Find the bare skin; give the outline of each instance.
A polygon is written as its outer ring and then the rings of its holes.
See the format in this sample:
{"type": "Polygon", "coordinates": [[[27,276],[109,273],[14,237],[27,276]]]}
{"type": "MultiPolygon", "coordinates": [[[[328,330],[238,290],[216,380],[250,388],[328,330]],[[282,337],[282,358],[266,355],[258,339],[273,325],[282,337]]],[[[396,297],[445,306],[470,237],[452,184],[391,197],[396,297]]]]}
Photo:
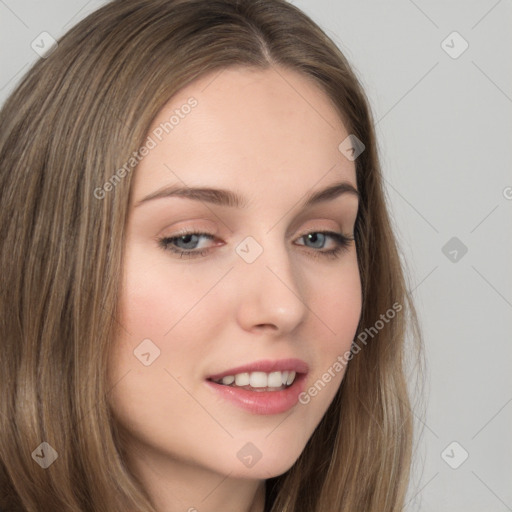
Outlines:
{"type": "Polygon", "coordinates": [[[300,358],[309,366],[304,389],[310,388],[352,344],[361,311],[361,290],[355,243],[349,240],[335,257],[323,253],[338,246],[335,239],[325,234],[309,240],[306,233],[334,232],[352,236],[359,202],[356,194],[346,192],[305,209],[300,207],[306,195],[343,181],[356,188],[355,164],[341,154],[337,146],[349,135],[326,94],[298,73],[280,68],[256,71],[238,67],[206,76],[188,85],[172,98],[153,122],[153,131],[193,96],[198,104],[144,157],[135,172],[128,222],[119,321],[125,329],[114,345],[109,363],[109,377],[115,386],[109,397],[114,415],[126,434],[129,464],[146,488],[159,512],[264,512],[265,479],[285,473],[296,461],[339,389],[344,371],[340,371],[306,404],[298,403],[283,414],[260,414],[249,412],[224,399],[205,382],[209,375],[262,359],[300,358]],[[169,184],[190,187],[212,187],[233,190],[246,198],[246,208],[236,208],[176,196],[140,201],[169,184]],[[213,235],[174,243],[174,249],[202,254],[193,258],[177,254],[159,244],[159,239],[177,237],[182,228],[213,235]],[[235,250],[249,236],[263,249],[260,255],[249,264],[235,250]],[[262,457],[250,468],[236,454],[250,441],[262,457]],[[152,341],[147,346],[152,359],[158,348],[159,356],[147,367],[133,353],[145,338],[152,341]]]}

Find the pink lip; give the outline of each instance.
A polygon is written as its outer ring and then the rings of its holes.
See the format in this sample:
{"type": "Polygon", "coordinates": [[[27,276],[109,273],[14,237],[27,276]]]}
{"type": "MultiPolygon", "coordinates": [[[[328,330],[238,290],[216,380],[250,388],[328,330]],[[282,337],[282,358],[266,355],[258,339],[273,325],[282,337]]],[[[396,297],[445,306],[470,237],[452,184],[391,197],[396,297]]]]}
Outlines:
{"type": "Polygon", "coordinates": [[[298,374],[304,374],[309,371],[309,367],[304,361],[294,358],[289,359],[275,360],[261,360],[241,366],[229,369],[217,374],[209,376],[207,380],[218,380],[229,375],[235,375],[241,373],[248,373],[258,371],[269,373],[275,371],[294,371],[298,374]]]}
{"type": "Polygon", "coordinates": [[[297,404],[300,395],[304,390],[306,377],[306,373],[297,373],[296,377],[292,385],[280,391],[251,391],[246,389],[219,384],[210,380],[206,380],[206,384],[214,391],[233,404],[254,414],[266,415],[277,414],[287,411],[297,404]]]}

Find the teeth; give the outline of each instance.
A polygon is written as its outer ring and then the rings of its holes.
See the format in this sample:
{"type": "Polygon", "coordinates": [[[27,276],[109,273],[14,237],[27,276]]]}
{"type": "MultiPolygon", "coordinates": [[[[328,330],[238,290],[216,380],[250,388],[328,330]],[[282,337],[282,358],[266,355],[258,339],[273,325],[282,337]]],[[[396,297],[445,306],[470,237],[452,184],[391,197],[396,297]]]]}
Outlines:
{"type": "Polygon", "coordinates": [[[263,388],[268,386],[268,376],[266,373],[262,372],[252,372],[250,375],[250,386],[256,388],[263,388]]]}
{"type": "MultiPolygon", "coordinates": [[[[267,386],[270,387],[279,387],[283,385],[283,378],[281,372],[277,371],[269,374],[268,375],[267,382],[267,386]]],[[[262,374],[265,375],[267,374],[262,374]]]]}
{"type": "Polygon", "coordinates": [[[255,388],[280,388],[283,386],[290,386],[294,381],[297,373],[293,371],[277,371],[268,373],[257,371],[252,373],[247,372],[226,376],[221,379],[216,380],[215,382],[231,386],[231,385],[240,387],[249,386],[255,388]]]}
{"type": "Polygon", "coordinates": [[[250,384],[250,382],[249,373],[240,373],[235,376],[235,384],[238,386],[246,386],[250,384]]]}

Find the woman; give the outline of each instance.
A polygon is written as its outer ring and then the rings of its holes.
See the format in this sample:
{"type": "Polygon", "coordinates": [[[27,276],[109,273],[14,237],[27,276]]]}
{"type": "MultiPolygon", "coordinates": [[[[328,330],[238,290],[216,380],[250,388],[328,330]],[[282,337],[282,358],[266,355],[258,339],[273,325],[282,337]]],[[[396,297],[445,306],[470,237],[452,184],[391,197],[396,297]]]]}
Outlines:
{"type": "Polygon", "coordinates": [[[294,6],[282,0],[116,0],[95,12],[67,33],[52,52],[34,66],[3,107],[0,145],[2,304],[0,506],[7,511],[273,511],[397,511],[403,509],[411,459],[412,423],[403,362],[406,313],[414,320],[383,195],[374,131],[366,97],[343,55],[321,29],[294,6]]]}

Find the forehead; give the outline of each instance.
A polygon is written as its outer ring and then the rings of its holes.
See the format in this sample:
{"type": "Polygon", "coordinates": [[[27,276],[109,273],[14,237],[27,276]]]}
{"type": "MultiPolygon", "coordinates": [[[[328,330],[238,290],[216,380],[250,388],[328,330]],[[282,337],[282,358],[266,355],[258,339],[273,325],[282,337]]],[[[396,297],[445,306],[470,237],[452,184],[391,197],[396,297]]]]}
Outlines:
{"type": "Polygon", "coordinates": [[[228,185],[262,194],[269,185],[299,191],[305,187],[312,187],[322,179],[322,186],[341,178],[355,183],[355,165],[340,153],[338,146],[349,134],[329,97],[310,79],[295,71],[282,68],[257,69],[240,67],[226,69],[205,75],[179,91],[161,110],[153,122],[148,134],[156,144],[138,166],[135,179],[136,197],[151,193],[156,187],[181,181],[184,185],[228,185]]]}

